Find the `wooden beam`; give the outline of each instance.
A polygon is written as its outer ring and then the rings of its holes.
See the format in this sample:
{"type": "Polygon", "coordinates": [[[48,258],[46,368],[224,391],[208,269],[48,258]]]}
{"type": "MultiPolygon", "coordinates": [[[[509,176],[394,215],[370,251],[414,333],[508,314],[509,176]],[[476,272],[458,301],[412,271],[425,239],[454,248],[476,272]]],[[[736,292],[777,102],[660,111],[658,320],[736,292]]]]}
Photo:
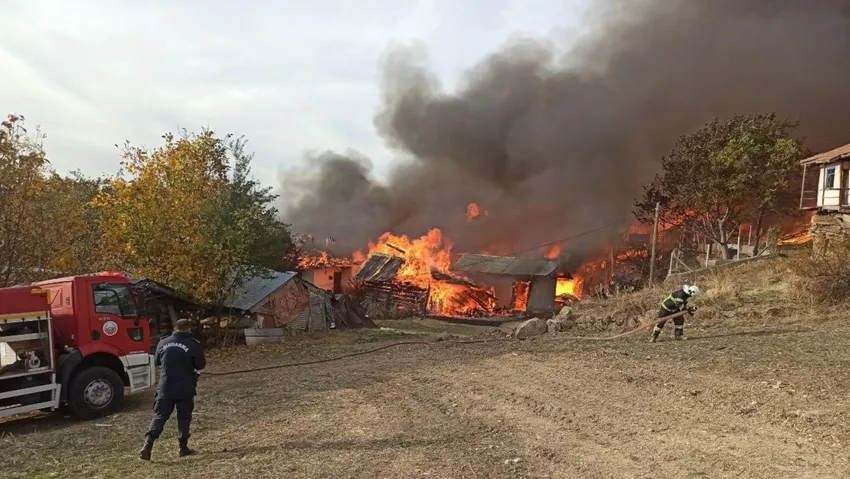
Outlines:
{"type": "Polygon", "coordinates": [[[808,164],[804,164],[803,167],[803,171],[801,185],[801,189],[799,207],[801,210],[803,207],[803,203],[805,188],[807,169],[808,164]]]}

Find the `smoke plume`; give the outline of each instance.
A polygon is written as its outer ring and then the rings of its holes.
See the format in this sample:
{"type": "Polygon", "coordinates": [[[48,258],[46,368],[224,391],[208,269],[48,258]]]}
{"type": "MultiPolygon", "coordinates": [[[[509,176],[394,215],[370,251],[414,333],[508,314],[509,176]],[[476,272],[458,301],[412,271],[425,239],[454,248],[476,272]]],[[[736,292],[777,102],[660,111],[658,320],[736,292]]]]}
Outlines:
{"type": "MultiPolygon", "coordinates": [[[[658,171],[661,156],[669,152],[677,136],[694,131],[712,118],[773,111],[784,117],[802,121],[798,132],[812,149],[832,148],[850,139],[850,0],[609,0],[600,4],[589,19],[594,30],[569,52],[557,52],[544,41],[515,40],[470,69],[461,87],[453,92],[444,91],[414,50],[395,49],[386,56],[383,67],[383,102],[375,118],[375,128],[400,158],[385,184],[370,177],[370,162],[355,153],[326,153],[310,158],[310,168],[285,175],[283,189],[292,202],[284,212],[295,231],[335,237],[337,253],[345,254],[388,231],[418,236],[437,226],[455,243],[455,251],[486,251],[508,254],[599,226],[627,215],[634,199],[658,171]],[[473,201],[489,213],[467,223],[466,206],[473,201]]],[[[577,258],[599,245],[600,235],[588,235],[564,246],[577,258]]],[[[599,234],[621,233],[614,228],[599,234]]]]}

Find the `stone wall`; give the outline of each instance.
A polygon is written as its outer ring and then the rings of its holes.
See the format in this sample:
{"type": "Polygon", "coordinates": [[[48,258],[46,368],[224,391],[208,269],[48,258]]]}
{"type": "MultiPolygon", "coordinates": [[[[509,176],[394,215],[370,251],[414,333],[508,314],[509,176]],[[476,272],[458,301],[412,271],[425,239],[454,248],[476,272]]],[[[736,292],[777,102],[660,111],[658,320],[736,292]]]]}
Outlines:
{"type": "Polygon", "coordinates": [[[837,213],[821,213],[812,217],[812,223],[810,229],[813,236],[813,254],[821,254],[827,251],[831,243],[842,242],[847,241],[850,237],[850,215],[837,213]]]}

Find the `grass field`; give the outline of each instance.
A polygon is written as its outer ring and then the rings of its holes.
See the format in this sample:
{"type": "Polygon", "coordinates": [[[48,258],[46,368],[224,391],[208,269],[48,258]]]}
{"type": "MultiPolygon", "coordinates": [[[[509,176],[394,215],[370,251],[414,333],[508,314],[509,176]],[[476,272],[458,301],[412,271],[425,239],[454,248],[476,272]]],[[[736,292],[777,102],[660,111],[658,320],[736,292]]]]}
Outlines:
{"type": "MultiPolygon", "coordinates": [[[[152,392],[129,398],[120,414],[94,422],[79,422],[59,416],[33,416],[0,422],[0,469],[5,477],[165,477],[442,478],[689,478],[850,477],[850,424],[850,330],[844,310],[821,308],[802,302],[788,279],[787,260],[770,260],[705,279],[702,309],[686,326],[689,341],[648,344],[646,335],[610,342],[590,342],[568,339],[569,333],[520,342],[461,345],[448,341],[400,347],[331,363],[202,379],[192,441],[199,455],[178,460],[173,422],[155,448],[152,464],[135,459],[150,417],[152,392]]],[[[504,338],[504,331],[421,320],[382,322],[391,329],[342,332],[271,345],[210,352],[210,372],[329,357],[411,338],[430,339],[445,331],[455,335],[504,338]]],[[[577,330],[599,334],[627,330],[658,303],[661,289],[580,306],[577,330]]]]}

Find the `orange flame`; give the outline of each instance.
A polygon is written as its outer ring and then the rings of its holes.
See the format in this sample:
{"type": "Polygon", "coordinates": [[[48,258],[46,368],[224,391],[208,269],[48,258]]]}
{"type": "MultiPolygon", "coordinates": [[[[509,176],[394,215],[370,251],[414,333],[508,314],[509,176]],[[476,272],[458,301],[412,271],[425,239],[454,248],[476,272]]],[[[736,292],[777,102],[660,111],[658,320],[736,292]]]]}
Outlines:
{"type": "Polygon", "coordinates": [[[467,222],[470,222],[476,218],[480,216],[480,208],[475,202],[467,204],[466,214],[467,222]]]}
{"type": "Polygon", "coordinates": [[[545,259],[550,260],[558,258],[561,252],[561,248],[560,244],[554,244],[544,256],[545,259]]]}
{"type": "MultiPolygon", "coordinates": [[[[435,228],[420,238],[411,239],[405,235],[394,235],[388,232],[381,235],[376,243],[370,243],[368,255],[377,253],[404,258],[404,264],[397,273],[396,280],[429,290],[428,309],[437,314],[461,316],[483,311],[488,312],[495,308],[496,302],[492,289],[470,286],[473,282],[462,276],[448,271],[452,263],[451,253],[452,243],[443,237],[441,230],[435,228]],[[441,273],[447,277],[457,279],[457,284],[448,280],[434,279],[433,272],[441,273]]],[[[357,252],[354,257],[364,257],[363,253],[357,252]]]]}
{"type": "Polygon", "coordinates": [[[513,290],[514,300],[513,309],[517,311],[525,311],[527,308],[528,299],[530,287],[531,282],[515,282],[513,285],[513,290]]]}
{"type": "Polygon", "coordinates": [[[581,298],[581,280],[578,278],[571,279],[567,278],[558,278],[556,285],[556,296],[560,296],[565,294],[573,296],[577,298],[581,298]]]}
{"type": "Polygon", "coordinates": [[[782,246],[789,245],[799,245],[806,244],[810,242],[814,239],[813,235],[808,231],[792,234],[784,238],[779,240],[777,243],[782,246]]]}
{"type": "Polygon", "coordinates": [[[322,252],[317,256],[305,256],[300,259],[298,264],[298,268],[303,270],[332,268],[341,268],[353,266],[360,263],[356,258],[351,259],[336,257],[332,257],[326,252],[322,252]]]}

